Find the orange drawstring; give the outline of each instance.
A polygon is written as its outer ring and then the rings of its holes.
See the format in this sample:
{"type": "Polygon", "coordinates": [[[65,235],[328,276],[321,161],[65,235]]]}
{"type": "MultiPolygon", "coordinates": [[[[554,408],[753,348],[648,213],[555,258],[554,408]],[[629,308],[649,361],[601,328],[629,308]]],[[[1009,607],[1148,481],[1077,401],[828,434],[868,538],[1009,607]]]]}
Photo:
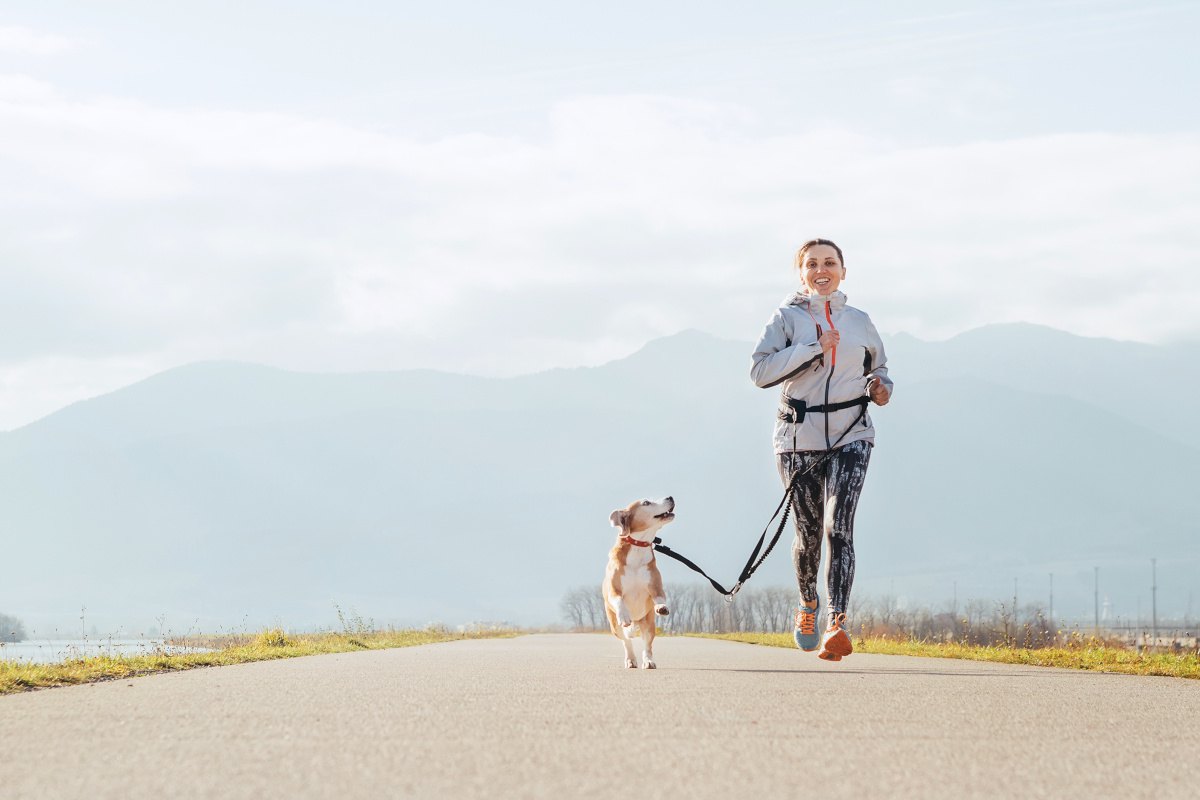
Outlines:
{"type": "MultiPolygon", "coordinates": [[[[830,328],[835,331],[837,330],[831,318],[830,303],[827,299],[825,303],[825,315],[830,328]]],[[[831,368],[836,368],[836,358],[837,348],[836,345],[831,351],[831,368]]]]}

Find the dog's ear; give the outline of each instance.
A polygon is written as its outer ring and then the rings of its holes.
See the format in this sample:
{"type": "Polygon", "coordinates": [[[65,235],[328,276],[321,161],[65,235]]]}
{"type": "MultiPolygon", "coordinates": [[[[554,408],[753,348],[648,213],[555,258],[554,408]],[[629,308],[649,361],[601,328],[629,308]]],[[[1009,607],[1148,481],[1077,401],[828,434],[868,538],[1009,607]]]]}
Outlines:
{"type": "Polygon", "coordinates": [[[624,529],[627,519],[627,513],[625,509],[616,509],[610,515],[610,522],[613,527],[624,529]]]}

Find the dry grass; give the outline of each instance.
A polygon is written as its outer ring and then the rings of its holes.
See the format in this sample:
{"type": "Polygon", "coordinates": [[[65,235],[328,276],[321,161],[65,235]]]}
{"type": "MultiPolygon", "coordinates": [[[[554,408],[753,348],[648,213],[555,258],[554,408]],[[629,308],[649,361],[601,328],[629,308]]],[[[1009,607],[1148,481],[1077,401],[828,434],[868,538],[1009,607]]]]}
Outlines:
{"type": "MultiPolygon", "coordinates": [[[[1097,640],[1082,640],[1068,647],[1055,647],[1028,649],[997,646],[982,646],[953,643],[935,643],[879,638],[855,639],[855,652],[878,654],[957,659],[1089,670],[1101,672],[1200,679],[1200,656],[1193,654],[1140,654],[1132,650],[1109,646],[1097,640]]],[[[732,633],[728,634],[692,634],[698,636],[795,649],[793,634],[773,633],[732,633]]]]}
{"type": "Polygon", "coordinates": [[[0,695],[35,689],[87,683],[203,667],[229,665],[257,661],[370,649],[386,649],[458,640],[516,636],[517,631],[503,630],[456,633],[444,629],[379,631],[357,631],[345,633],[286,634],[282,629],[276,628],[263,631],[255,635],[223,636],[218,640],[209,639],[175,640],[175,644],[216,647],[211,652],[173,653],[162,652],[128,656],[100,656],[47,664],[0,661],[0,695]]]}

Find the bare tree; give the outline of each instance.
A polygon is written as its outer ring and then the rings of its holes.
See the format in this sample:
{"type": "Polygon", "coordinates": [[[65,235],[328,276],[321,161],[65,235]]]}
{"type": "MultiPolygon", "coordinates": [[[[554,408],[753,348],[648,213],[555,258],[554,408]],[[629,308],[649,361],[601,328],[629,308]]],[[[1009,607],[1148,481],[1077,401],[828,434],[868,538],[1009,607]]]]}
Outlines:
{"type": "Polygon", "coordinates": [[[0,614],[0,641],[5,642],[17,642],[25,640],[27,637],[24,627],[21,621],[15,617],[4,614],[0,614]]]}

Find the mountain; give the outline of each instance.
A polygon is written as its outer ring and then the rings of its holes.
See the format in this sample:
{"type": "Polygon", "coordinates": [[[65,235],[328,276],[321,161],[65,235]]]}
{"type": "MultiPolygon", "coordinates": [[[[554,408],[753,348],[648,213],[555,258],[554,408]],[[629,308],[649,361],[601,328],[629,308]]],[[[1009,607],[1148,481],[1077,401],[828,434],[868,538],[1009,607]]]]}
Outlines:
{"type": "Polygon", "coordinates": [[[888,339],[889,356],[896,364],[903,364],[907,382],[948,379],[957,377],[972,378],[1023,391],[1072,398],[1200,448],[1200,426],[1181,416],[1184,403],[1200,394],[1200,343],[1184,343],[1162,346],[1078,336],[1042,326],[1022,323],[984,326],[942,342],[925,342],[904,334],[888,339]]]}
{"type": "MultiPolygon", "coordinates": [[[[102,626],[146,627],[161,616],[172,630],[266,624],[330,624],[334,603],[395,624],[489,620],[553,622],[566,589],[599,581],[613,536],[608,512],[639,497],[673,494],[680,513],[663,538],[721,579],[731,582],[782,493],[769,443],[777,390],[759,391],[748,379],[750,345],[690,331],[650,343],[631,357],[593,368],[560,369],[517,378],[489,379],[422,371],[334,375],[297,373],[246,364],[200,363],[174,369],[110,394],[79,403],[0,438],[0,523],[6,564],[0,606],[41,631],[73,623],[82,607],[102,626]]],[[[1149,608],[1149,558],[1158,557],[1159,609],[1182,608],[1199,583],[1195,427],[1134,402],[1112,403],[1105,392],[1117,363],[1151,393],[1176,353],[1165,348],[1075,337],[1034,326],[995,326],[935,344],[900,336],[887,342],[897,389],[893,403],[872,412],[879,436],[859,515],[857,592],[902,594],[918,603],[965,597],[1010,597],[1014,577],[1030,591],[1054,571],[1056,608],[1077,613],[1091,610],[1093,566],[1101,566],[1105,594],[1128,615],[1142,593],[1149,608]],[[1053,366],[1059,358],[1072,365],[1064,377],[1053,366]]],[[[791,585],[788,535],[754,582],[791,585]]],[[[671,561],[662,565],[668,581],[690,581],[692,573],[671,561]]],[[[1177,373],[1174,392],[1195,379],[1177,373]]]]}

